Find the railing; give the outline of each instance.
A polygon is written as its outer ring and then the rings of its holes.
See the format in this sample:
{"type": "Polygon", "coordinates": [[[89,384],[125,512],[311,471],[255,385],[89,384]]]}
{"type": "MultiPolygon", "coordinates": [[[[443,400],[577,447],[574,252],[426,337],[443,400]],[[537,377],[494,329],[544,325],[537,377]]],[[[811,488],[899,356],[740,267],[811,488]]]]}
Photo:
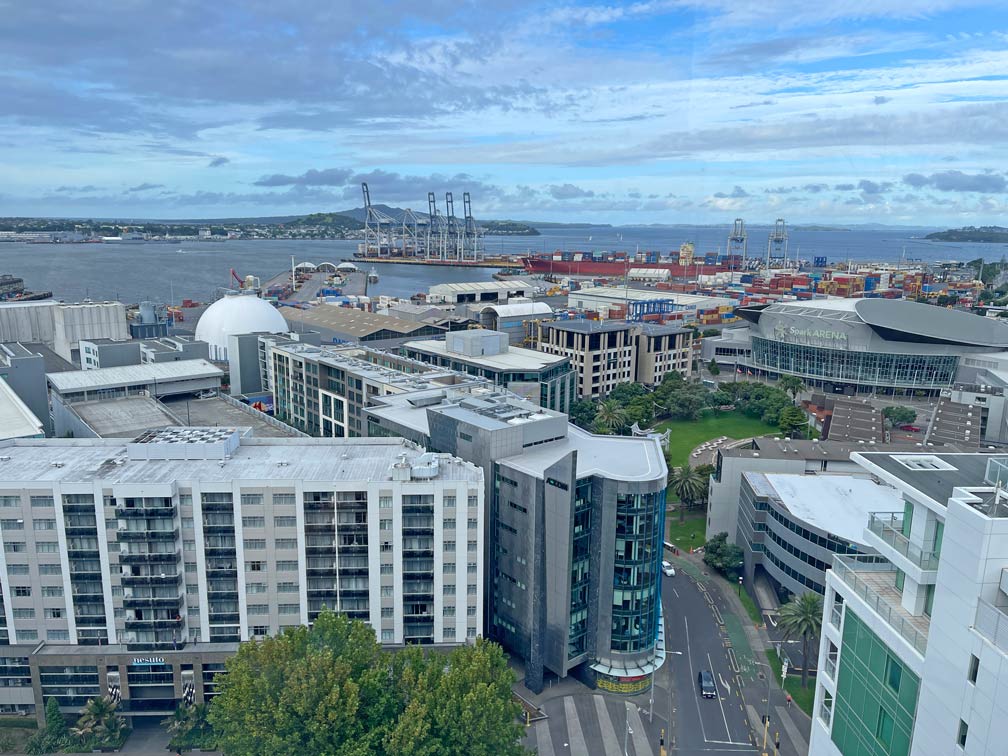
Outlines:
{"type": "Polygon", "coordinates": [[[870,514],[868,529],[897,552],[919,567],[923,570],[934,570],[938,569],[939,555],[933,551],[925,551],[911,544],[908,539],[902,532],[903,515],[899,513],[881,512],[875,512],[870,514]]]}
{"type": "Polygon", "coordinates": [[[857,559],[847,556],[835,555],[833,569],[836,575],[840,578],[881,617],[923,656],[926,652],[927,635],[919,630],[907,619],[899,614],[903,609],[892,604],[858,575],[858,572],[885,572],[895,574],[896,568],[889,562],[871,562],[857,559]]]}
{"type": "Polygon", "coordinates": [[[842,624],[843,605],[839,603],[835,603],[831,611],[831,623],[835,628],[840,629],[842,624]]]}
{"type": "Polygon", "coordinates": [[[1008,652],[1008,615],[1001,609],[981,599],[978,602],[974,625],[974,629],[993,643],[1003,652],[1008,652]]]}

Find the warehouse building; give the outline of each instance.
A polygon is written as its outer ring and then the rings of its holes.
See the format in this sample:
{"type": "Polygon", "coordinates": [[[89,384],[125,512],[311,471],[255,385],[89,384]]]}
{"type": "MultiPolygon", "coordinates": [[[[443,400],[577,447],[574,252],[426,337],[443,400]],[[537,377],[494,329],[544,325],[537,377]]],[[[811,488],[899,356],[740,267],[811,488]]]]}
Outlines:
{"type": "Polygon", "coordinates": [[[972,355],[1008,350],[1008,325],[964,312],[904,300],[876,299],[830,299],[780,303],[739,308],[736,315],[750,322],[749,329],[703,340],[703,360],[714,358],[725,366],[734,366],[749,374],[775,378],[785,374],[799,377],[809,386],[830,392],[853,394],[902,394],[919,391],[933,397],[952,385],[962,362],[972,355]],[[717,352],[723,342],[736,352],[730,358],[717,352]],[[746,358],[741,344],[748,339],[752,355],[746,358]]]}
{"type": "Polygon", "coordinates": [[[81,339],[102,339],[125,340],[130,338],[127,324],[125,307],[122,303],[109,301],[101,302],[86,301],[79,303],[66,303],[48,300],[27,302],[0,302],[0,342],[37,342],[48,346],[66,361],[79,364],[78,343],[81,339]]]}
{"type": "Polygon", "coordinates": [[[200,704],[214,695],[213,679],[241,641],[274,635],[289,627],[309,624],[325,606],[370,623],[382,645],[466,643],[483,634],[483,481],[481,469],[445,454],[428,454],[399,439],[358,439],[351,443],[319,439],[242,439],[233,428],[184,428],[145,433],[133,440],[72,439],[0,441],[0,584],[3,594],[4,685],[0,685],[0,709],[34,715],[44,725],[44,700],[56,697],[65,713],[79,712],[89,699],[119,691],[119,711],[128,716],[169,716],[184,698],[200,704]]]}
{"type": "Polygon", "coordinates": [[[433,304],[506,303],[509,299],[530,297],[542,291],[542,283],[530,279],[510,278],[503,281],[486,281],[438,284],[430,287],[426,301],[433,304]]]}

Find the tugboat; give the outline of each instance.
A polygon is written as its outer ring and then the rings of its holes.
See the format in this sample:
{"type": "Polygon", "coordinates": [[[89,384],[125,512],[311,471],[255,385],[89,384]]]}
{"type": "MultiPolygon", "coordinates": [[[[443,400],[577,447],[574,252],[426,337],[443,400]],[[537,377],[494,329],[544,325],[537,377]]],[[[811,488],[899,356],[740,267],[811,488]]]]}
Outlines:
{"type": "Polygon", "coordinates": [[[378,283],[379,279],[379,276],[375,267],[372,267],[370,271],[367,276],[367,283],[378,283]]]}

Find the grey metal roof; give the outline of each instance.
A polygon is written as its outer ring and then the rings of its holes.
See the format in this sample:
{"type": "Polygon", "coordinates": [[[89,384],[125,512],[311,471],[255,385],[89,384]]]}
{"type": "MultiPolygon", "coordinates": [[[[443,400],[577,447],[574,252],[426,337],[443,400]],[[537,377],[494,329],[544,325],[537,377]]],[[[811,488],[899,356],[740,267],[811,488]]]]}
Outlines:
{"type": "Polygon", "coordinates": [[[204,359],[167,362],[62,372],[47,375],[50,384],[60,393],[90,390],[108,387],[145,384],[160,381],[164,382],[205,378],[223,377],[224,372],[204,359]]]}
{"type": "Polygon", "coordinates": [[[596,320],[578,319],[576,320],[561,320],[542,323],[542,327],[581,333],[599,333],[626,330],[635,326],[636,324],[621,320],[596,320]]]}
{"type": "Polygon", "coordinates": [[[983,317],[962,311],[944,308],[906,300],[890,300],[874,298],[857,300],[855,304],[855,313],[870,326],[892,330],[929,339],[937,339],[976,346],[1008,348],[1008,326],[997,319],[983,317]]]}
{"type": "Polygon", "coordinates": [[[917,451],[906,454],[896,454],[880,452],[860,453],[859,457],[872,466],[893,484],[913,489],[943,506],[947,504],[954,488],[984,486],[987,463],[992,455],[981,453],[936,453],[927,446],[917,451]],[[914,469],[901,462],[901,457],[905,460],[916,458],[935,458],[948,469],[914,469]]]}

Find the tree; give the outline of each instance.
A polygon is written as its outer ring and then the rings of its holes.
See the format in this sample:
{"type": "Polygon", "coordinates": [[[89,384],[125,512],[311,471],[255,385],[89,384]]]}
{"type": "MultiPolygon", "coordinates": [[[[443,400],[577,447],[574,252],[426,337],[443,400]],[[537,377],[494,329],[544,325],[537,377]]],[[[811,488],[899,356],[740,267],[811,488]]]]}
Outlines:
{"type": "Polygon", "coordinates": [[[696,503],[701,504],[706,508],[709,492],[709,482],[711,477],[716,471],[716,467],[708,463],[698,465],[695,469],[695,471],[702,481],[701,492],[696,503]]]}
{"type": "Polygon", "coordinates": [[[58,701],[55,697],[50,697],[46,702],[45,708],[46,730],[50,737],[56,739],[64,739],[68,733],[68,730],[64,716],[61,711],[58,701]]]}
{"type": "Polygon", "coordinates": [[[570,422],[586,430],[591,430],[593,426],[597,410],[597,403],[589,399],[582,399],[572,403],[570,407],[569,416],[570,422]]]}
{"type": "Polygon", "coordinates": [[[216,739],[208,720],[209,704],[204,703],[190,706],[180,705],[171,717],[164,719],[161,724],[166,727],[171,739],[168,746],[174,751],[183,752],[198,748],[202,750],[214,750],[216,746],[216,739]]]}
{"type": "Polygon", "coordinates": [[[797,401],[797,397],[807,388],[799,377],[792,375],[783,375],[778,382],[777,387],[790,395],[793,401],[797,401]]]}
{"type": "Polygon", "coordinates": [[[124,718],[116,714],[116,704],[105,696],[89,699],[75,726],[71,728],[71,732],[84,748],[105,747],[114,747],[120,745],[124,739],[127,732],[127,728],[124,718]]]}
{"type": "Polygon", "coordinates": [[[784,436],[793,438],[802,436],[804,431],[808,424],[808,418],[806,414],[802,409],[792,406],[787,406],[781,410],[777,421],[781,432],[784,436]]]}
{"type": "Polygon", "coordinates": [[[889,421],[892,426],[897,426],[907,424],[911,424],[916,420],[917,412],[913,408],[905,406],[888,406],[883,409],[883,415],[885,419],[889,421]]]}
{"type": "Polygon", "coordinates": [[[743,560],[743,553],[741,548],[734,544],[727,542],[727,533],[722,532],[714,536],[705,543],[703,562],[730,580],[734,580],[738,576],[743,560]]]}
{"type": "Polygon", "coordinates": [[[297,627],[261,642],[244,643],[227,663],[227,672],[210,707],[209,720],[217,736],[218,748],[231,756],[326,754],[330,756],[446,756],[456,753],[514,756],[524,754],[518,708],[510,695],[514,677],[499,646],[484,639],[446,654],[413,646],[395,653],[381,650],[369,625],[325,610],[311,627],[297,627]]]}
{"type": "Polygon", "coordinates": [[[808,656],[809,640],[819,636],[822,625],[823,602],[820,595],[812,591],[809,591],[781,607],[778,617],[778,627],[782,629],[786,638],[802,636],[803,648],[802,688],[807,687],[809,660],[808,656]]]}
{"type": "Polygon", "coordinates": [[[614,434],[619,432],[627,426],[627,413],[624,407],[619,404],[616,399],[608,399],[599,403],[594,421],[597,428],[605,433],[614,434]]]}
{"type": "Polygon", "coordinates": [[[702,330],[701,336],[705,338],[710,337],[715,337],[719,335],[720,331],[714,328],[710,328],[702,330]]]}
{"type": "Polygon", "coordinates": [[[717,377],[720,373],[720,369],[715,359],[712,357],[708,366],[708,372],[712,375],[717,377]]]}
{"type": "Polygon", "coordinates": [[[685,522],[685,509],[697,500],[702,493],[704,481],[695,468],[692,468],[688,463],[680,467],[675,468],[670,481],[671,488],[680,500],[679,510],[680,514],[679,523],[685,522]]]}

